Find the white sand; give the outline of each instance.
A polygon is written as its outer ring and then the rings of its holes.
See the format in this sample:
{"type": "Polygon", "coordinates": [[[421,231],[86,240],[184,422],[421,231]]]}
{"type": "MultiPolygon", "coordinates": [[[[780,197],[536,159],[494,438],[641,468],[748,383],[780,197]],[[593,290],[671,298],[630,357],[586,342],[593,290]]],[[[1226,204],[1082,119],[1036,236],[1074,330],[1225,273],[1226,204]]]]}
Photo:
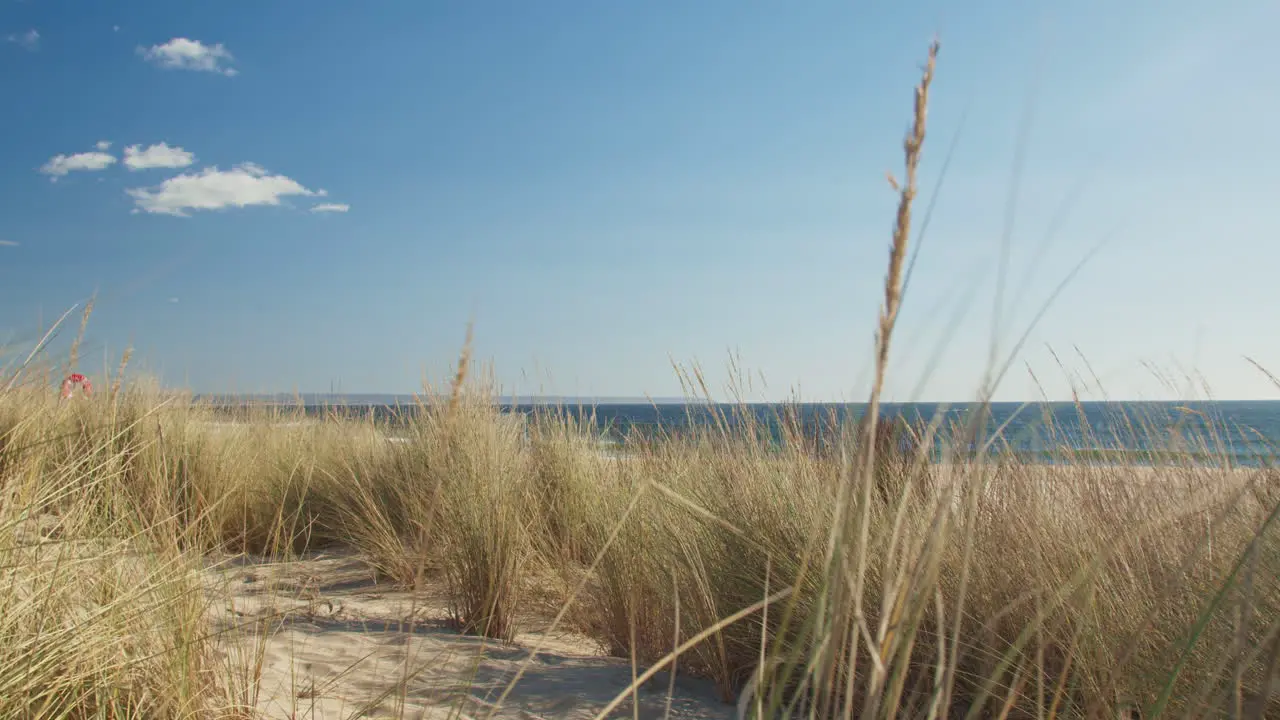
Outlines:
{"type": "MultiPolygon", "coordinates": [[[[257,707],[266,717],[307,719],[403,717],[591,718],[631,684],[630,662],[602,656],[589,640],[563,632],[551,637],[539,631],[550,623],[533,617],[524,624],[531,630],[506,647],[448,630],[442,597],[429,591],[417,595],[374,584],[363,564],[350,555],[330,554],[287,564],[271,564],[243,561],[207,572],[211,590],[224,595],[227,603],[215,609],[218,624],[226,631],[221,642],[225,659],[244,669],[262,663],[257,707]],[[526,672],[499,709],[494,704],[521,666],[526,672]],[[541,642],[543,651],[532,660],[530,650],[541,642]]],[[[710,682],[677,676],[669,718],[733,718],[734,707],[720,702],[710,682]]],[[[640,718],[666,717],[669,676],[664,671],[640,690],[640,718]]],[[[629,700],[609,716],[633,718],[629,700]]]]}

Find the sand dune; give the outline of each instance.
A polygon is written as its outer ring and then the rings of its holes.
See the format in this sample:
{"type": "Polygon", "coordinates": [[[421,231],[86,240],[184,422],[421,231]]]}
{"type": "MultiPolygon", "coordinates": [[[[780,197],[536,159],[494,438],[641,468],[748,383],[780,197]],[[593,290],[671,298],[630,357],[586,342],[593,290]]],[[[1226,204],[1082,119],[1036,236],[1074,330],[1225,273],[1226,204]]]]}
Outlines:
{"type": "MultiPolygon", "coordinates": [[[[630,685],[632,669],[628,661],[602,656],[590,641],[565,632],[550,636],[539,630],[550,623],[531,618],[526,625],[533,628],[507,647],[449,630],[443,598],[429,591],[415,594],[374,584],[370,572],[351,555],[329,554],[285,564],[243,560],[208,570],[207,583],[223,600],[213,610],[222,633],[222,656],[250,676],[261,667],[256,706],[267,717],[323,720],[363,717],[443,718],[450,717],[545,718],[590,718],[630,685]],[[495,703],[522,666],[525,673],[499,708],[495,703]],[[529,650],[540,644],[543,649],[535,658],[529,650]]],[[[732,718],[735,708],[720,702],[710,682],[677,676],[675,693],[668,698],[669,675],[661,673],[639,692],[640,718],[732,718]]],[[[629,699],[611,717],[634,717],[629,699]]]]}

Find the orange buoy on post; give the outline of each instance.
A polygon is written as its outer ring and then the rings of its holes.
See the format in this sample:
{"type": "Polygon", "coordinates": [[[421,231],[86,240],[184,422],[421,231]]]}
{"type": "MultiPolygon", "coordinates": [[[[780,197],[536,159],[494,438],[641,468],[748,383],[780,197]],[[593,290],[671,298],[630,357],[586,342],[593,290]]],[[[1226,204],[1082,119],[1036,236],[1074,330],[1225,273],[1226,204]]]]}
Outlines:
{"type": "Polygon", "coordinates": [[[62,383],[61,394],[63,400],[70,399],[73,395],[75,388],[79,387],[83,395],[87,397],[92,394],[92,387],[91,382],[83,375],[78,373],[74,373],[67,376],[62,383]]]}

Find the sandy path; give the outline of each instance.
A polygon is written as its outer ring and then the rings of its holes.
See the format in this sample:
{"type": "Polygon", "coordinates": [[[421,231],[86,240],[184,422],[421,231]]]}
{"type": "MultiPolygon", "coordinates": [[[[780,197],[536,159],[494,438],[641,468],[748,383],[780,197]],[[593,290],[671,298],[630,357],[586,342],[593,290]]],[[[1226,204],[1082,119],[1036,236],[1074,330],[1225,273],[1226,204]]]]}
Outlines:
{"type": "MultiPolygon", "coordinates": [[[[487,717],[510,718],[591,718],[631,683],[631,667],[627,661],[602,656],[588,640],[565,633],[551,637],[536,629],[548,625],[533,619],[525,625],[534,629],[504,647],[448,630],[441,598],[425,593],[419,596],[373,584],[370,574],[356,558],[341,555],[324,555],[284,565],[243,561],[208,572],[207,582],[226,600],[214,609],[216,622],[226,631],[222,642],[224,657],[241,669],[262,668],[256,705],[266,717],[307,719],[487,717]],[[522,665],[526,672],[500,709],[493,704],[522,665]],[[530,661],[530,649],[542,642],[543,651],[530,661]]],[[[732,718],[734,708],[719,701],[711,683],[678,676],[669,718],[732,718]]],[[[669,675],[662,673],[639,692],[640,718],[667,717],[669,675]]],[[[628,700],[611,717],[634,717],[628,700]]]]}

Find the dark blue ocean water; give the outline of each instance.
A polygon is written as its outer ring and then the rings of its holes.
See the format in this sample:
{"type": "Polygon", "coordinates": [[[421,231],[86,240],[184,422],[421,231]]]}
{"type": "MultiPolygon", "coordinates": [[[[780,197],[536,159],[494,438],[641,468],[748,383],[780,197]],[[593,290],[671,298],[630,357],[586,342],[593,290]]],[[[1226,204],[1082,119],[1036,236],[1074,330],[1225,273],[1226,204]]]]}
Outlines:
{"type": "MultiPolygon", "coordinates": [[[[889,404],[882,406],[881,418],[901,418],[917,424],[937,420],[948,446],[959,452],[1010,452],[1043,462],[1117,461],[1142,463],[1168,461],[1171,457],[1203,463],[1255,466],[1280,458],[1280,401],[1202,401],[1198,402],[1109,402],[1032,404],[1010,403],[944,405],[935,403],[889,404]]],[[[619,443],[625,438],[712,428],[722,421],[739,430],[749,420],[768,437],[779,438],[781,424],[787,422],[807,436],[821,437],[835,426],[858,420],[866,406],[834,404],[790,404],[715,405],[703,403],[558,403],[502,403],[503,411],[524,414],[562,412],[597,428],[604,443],[619,443]]],[[[338,413],[365,416],[393,425],[416,412],[411,402],[345,400],[308,398],[302,404],[308,414],[338,413]]]]}
{"type": "MultiPolygon", "coordinates": [[[[1083,460],[1138,462],[1168,461],[1173,457],[1209,464],[1260,465],[1280,456],[1280,402],[1201,402],[1193,403],[1067,403],[1034,404],[1012,403],[945,405],[933,403],[888,404],[881,407],[881,419],[902,419],[920,428],[933,422],[953,452],[1011,452],[1027,459],[1049,462],[1077,462],[1083,460]]],[[[592,418],[608,439],[617,439],[634,430],[646,435],[663,430],[679,434],[692,426],[707,427],[721,421],[731,427],[752,424],[777,438],[779,426],[787,422],[807,436],[819,437],[833,427],[856,422],[865,412],[866,406],[822,404],[741,406],[609,404],[563,410],[581,418],[592,418]]],[[[524,413],[547,412],[535,405],[512,405],[507,410],[524,413]]]]}

